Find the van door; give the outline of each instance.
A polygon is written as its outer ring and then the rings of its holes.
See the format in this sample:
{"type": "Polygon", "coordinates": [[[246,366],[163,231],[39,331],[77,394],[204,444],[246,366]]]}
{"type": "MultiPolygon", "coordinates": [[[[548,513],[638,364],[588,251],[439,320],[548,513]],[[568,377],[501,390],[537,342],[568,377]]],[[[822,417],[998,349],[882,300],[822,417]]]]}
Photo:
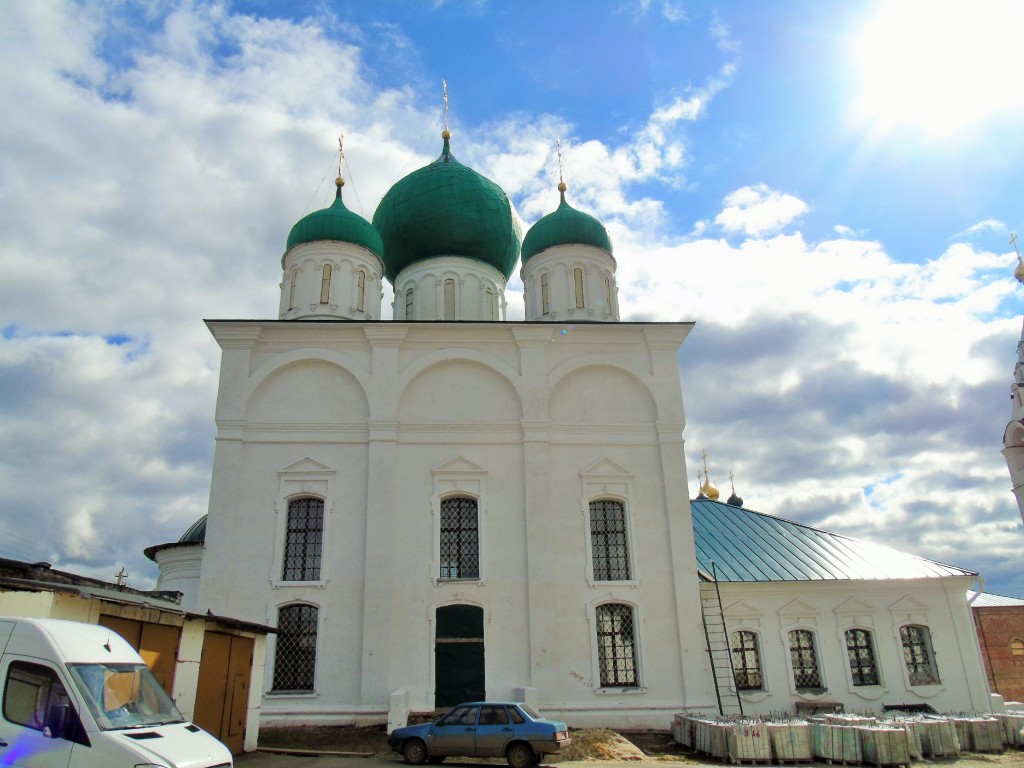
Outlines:
{"type": "Polygon", "coordinates": [[[17,768],[68,768],[73,744],[62,738],[50,738],[44,735],[44,721],[51,706],[63,705],[72,706],[66,690],[55,670],[43,664],[4,657],[0,670],[3,681],[3,692],[0,704],[0,764],[17,768]]]}

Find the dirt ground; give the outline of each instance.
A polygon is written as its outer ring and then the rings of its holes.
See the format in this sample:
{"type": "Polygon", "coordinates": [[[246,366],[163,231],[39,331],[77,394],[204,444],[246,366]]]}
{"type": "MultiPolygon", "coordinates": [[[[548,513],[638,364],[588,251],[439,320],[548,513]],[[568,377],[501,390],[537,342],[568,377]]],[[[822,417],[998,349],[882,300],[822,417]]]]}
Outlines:
{"type": "MultiPolygon", "coordinates": [[[[582,761],[647,762],[681,762],[695,765],[708,763],[708,758],[683,749],[671,739],[671,735],[663,732],[618,732],[607,729],[583,729],[571,731],[572,742],[568,747],[545,759],[545,764],[582,761]]],[[[315,727],[260,728],[259,747],[312,750],[348,753],[354,756],[376,756],[392,754],[387,744],[386,732],[382,726],[372,727],[333,726],[315,727]]],[[[1024,751],[1011,748],[1001,755],[966,753],[960,760],[923,760],[918,762],[953,768],[1024,768],[1024,751]]]]}

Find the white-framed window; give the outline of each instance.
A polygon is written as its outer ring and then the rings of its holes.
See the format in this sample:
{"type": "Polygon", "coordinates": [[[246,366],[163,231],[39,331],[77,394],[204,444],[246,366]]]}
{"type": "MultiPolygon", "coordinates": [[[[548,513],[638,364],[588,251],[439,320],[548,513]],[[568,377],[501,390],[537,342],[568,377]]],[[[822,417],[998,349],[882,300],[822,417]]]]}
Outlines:
{"type": "Polygon", "coordinates": [[[300,589],[310,586],[321,586],[328,581],[328,562],[324,557],[326,544],[329,540],[330,525],[333,510],[332,491],[335,471],[307,457],[279,471],[279,492],[275,500],[276,528],[276,542],[269,577],[272,588],[300,589]]]}
{"type": "Polygon", "coordinates": [[[573,279],[575,298],[575,308],[585,308],[584,277],[583,269],[576,266],[573,270],[573,279]]]}
{"type": "Polygon", "coordinates": [[[900,627],[900,635],[905,665],[910,685],[932,685],[941,683],[935,660],[931,639],[930,630],[927,626],[918,624],[908,624],[900,627]]]}
{"type": "Polygon", "coordinates": [[[280,606],[278,610],[272,686],[271,690],[275,692],[292,692],[309,693],[315,691],[315,681],[319,620],[319,607],[304,602],[280,606]]]}
{"type": "Polygon", "coordinates": [[[790,656],[794,687],[798,691],[820,692],[824,689],[818,657],[815,632],[807,629],[795,629],[788,632],[790,656]]]}
{"type": "Polygon", "coordinates": [[[289,294],[288,309],[290,310],[296,308],[295,297],[299,271],[296,269],[291,272],[290,281],[289,294]]]}
{"type": "Polygon", "coordinates": [[[639,668],[636,615],[634,606],[627,603],[609,602],[597,605],[594,610],[594,623],[600,688],[639,688],[639,668]]]}
{"type": "Polygon", "coordinates": [[[548,273],[543,273],[540,277],[541,310],[541,314],[548,314],[550,311],[550,298],[549,275],[548,273]]]}
{"type": "Polygon", "coordinates": [[[845,630],[846,647],[851,676],[851,681],[854,686],[876,686],[880,684],[879,670],[875,650],[875,645],[872,632],[863,628],[853,628],[845,630]]]}
{"type": "Polygon", "coordinates": [[[730,637],[732,658],[736,689],[742,691],[763,690],[764,684],[761,662],[760,643],[759,633],[750,630],[740,629],[732,632],[730,637]]]}
{"type": "Polygon", "coordinates": [[[290,499],[288,504],[281,581],[320,581],[324,523],[324,502],[322,498],[308,497],[290,499]]]}
{"type": "Polygon", "coordinates": [[[365,306],[366,272],[363,270],[358,270],[356,284],[357,294],[356,309],[359,311],[364,311],[365,306]]]}
{"type": "Polygon", "coordinates": [[[447,322],[456,320],[456,301],[455,280],[452,278],[446,278],[443,283],[444,318],[447,322]]]}
{"type": "Polygon", "coordinates": [[[405,297],[405,319],[410,320],[414,319],[414,289],[410,287],[406,290],[405,297]]]}
{"type": "Polygon", "coordinates": [[[589,502],[589,512],[592,572],[594,581],[631,581],[632,574],[625,508],[621,501],[613,499],[596,499],[589,502]]]}
{"type": "Polygon", "coordinates": [[[333,268],[330,264],[325,264],[322,269],[322,275],[320,297],[319,304],[328,304],[329,302],[330,291],[333,268]]]}
{"type": "Polygon", "coordinates": [[[476,499],[468,496],[453,496],[440,500],[440,523],[439,542],[440,560],[439,579],[443,581],[452,580],[478,580],[480,576],[480,549],[478,505],[476,499]]]}
{"type": "Polygon", "coordinates": [[[460,456],[433,469],[434,491],[431,502],[433,521],[433,558],[430,577],[435,585],[471,582],[482,584],[486,582],[484,550],[486,509],[486,470],[460,456]]]}
{"type": "Polygon", "coordinates": [[[634,516],[630,501],[633,497],[632,486],[632,473],[608,459],[600,459],[580,472],[581,484],[580,507],[583,517],[587,551],[587,579],[591,586],[612,583],[634,585],[638,583],[638,567],[634,553],[634,516]]]}

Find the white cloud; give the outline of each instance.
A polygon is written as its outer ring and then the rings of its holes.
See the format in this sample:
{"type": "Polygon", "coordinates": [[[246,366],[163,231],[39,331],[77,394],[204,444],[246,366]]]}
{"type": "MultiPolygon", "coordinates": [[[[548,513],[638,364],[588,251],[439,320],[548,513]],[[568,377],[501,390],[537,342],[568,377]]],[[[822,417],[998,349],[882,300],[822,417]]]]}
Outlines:
{"type": "Polygon", "coordinates": [[[760,236],[777,232],[808,211],[809,207],[805,202],[794,196],[774,190],[762,183],[741,188],[727,195],[723,202],[725,207],[715,218],[715,223],[728,233],[738,233],[756,236],[760,236]]]}
{"type": "MultiPolygon", "coordinates": [[[[436,114],[420,106],[412,89],[371,87],[356,34],[335,41],[315,19],[296,24],[234,15],[224,6],[179,7],[156,34],[138,39],[116,68],[99,57],[101,36],[118,31],[107,5],[0,3],[0,103],[5,115],[5,151],[0,157],[0,272],[0,515],[0,528],[15,556],[107,578],[124,564],[134,585],[146,586],[156,571],[140,554],[145,546],[175,539],[206,509],[219,352],[201,321],[203,317],[273,317],[277,310],[281,250],[291,224],[331,198],[337,129],[346,134],[346,203],[367,218],[391,183],[437,156],[436,114]]],[[[835,239],[809,243],[798,227],[811,202],[757,183],[737,189],[687,239],[673,238],[658,184],[680,188],[693,159],[686,132],[736,73],[729,64],[699,88],[674,94],[619,143],[602,142],[563,117],[517,113],[455,135],[455,155],[503,184],[528,222],[557,206],[555,137],[562,137],[571,204],[603,219],[615,244],[623,319],[697,320],[681,355],[690,452],[707,447],[720,488],[729,467],[737,469],[737,489],[753,508],[829,526],[968,567],[983,564],[1024,588],[1009,570],[1019,524],[998,446],[1009,409],[1006,394],[1020,319],[996,312],[1018,289],[1010,277],[1013,259],[957,242],[921,265],[896,262],[881,245],[837,222],[835,239]],[[963,528],[983,530],[993,545],[965,536],[963,528]]],[[[516,276],[509,286],[510,318],[523,316],[516,276]]]]}

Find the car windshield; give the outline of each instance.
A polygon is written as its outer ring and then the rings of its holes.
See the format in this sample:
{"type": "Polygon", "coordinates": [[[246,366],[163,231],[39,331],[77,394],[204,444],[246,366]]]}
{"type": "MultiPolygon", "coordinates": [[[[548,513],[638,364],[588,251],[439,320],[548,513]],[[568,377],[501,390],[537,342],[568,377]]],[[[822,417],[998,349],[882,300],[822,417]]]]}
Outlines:
{"type": "Polygon", "coordinates": [[[184,722],[184,718],[148,668],[143,664],[68,664],[70,672],[76,681],[99,727],[103,730],[114,730],[145,727],[161,724],[184,722]]]}

